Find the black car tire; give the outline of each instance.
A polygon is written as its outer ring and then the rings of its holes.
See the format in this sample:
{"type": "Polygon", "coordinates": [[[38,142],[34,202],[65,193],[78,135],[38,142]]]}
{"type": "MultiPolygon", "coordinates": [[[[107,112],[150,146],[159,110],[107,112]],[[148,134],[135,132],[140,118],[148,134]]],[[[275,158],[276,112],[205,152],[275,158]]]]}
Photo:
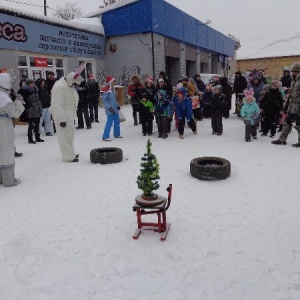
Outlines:
{"type": "Polygon", "coordinates": [[[90,151],[90,159],[92,163],[109,164],[121,162],[123,159],[123,153],[122,149],[114,147],[105,147],[103,148],[96,148],[90,151]]]}
{"type": "Polygon", "coordinates": [[[192,176],[198,179],[203,180],[211,181],[216,180],[221,180],[225,179],[229,177],[231,172],[231,163],[227,160],[222,158],[216,157],[197,157],[199,158],[194,158],[190,163],[190,172],[192,176]]]}

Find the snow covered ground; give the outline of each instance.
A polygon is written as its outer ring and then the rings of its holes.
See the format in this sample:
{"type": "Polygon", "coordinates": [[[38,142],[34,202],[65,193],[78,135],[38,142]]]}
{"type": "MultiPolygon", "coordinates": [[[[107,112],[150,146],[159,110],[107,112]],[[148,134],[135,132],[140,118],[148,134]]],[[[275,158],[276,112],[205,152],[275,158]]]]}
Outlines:
{"type": "Polygon", "coordinates": [[[16,177],[22,180],[21,185],[11,188],[0,187],[0,299],[7,300],[77,300],[100,299],[213,300],[300,300],[300,203],[299,182],[300,150],[290,146],[298,140],[295,131],[290,134],[287,146],[272,146],[270,137],[259,137],[250,143],[244,142],[244,126],[241,120],[234,115],[224,121],[224,136],[211,135],[210,120],[198,122],[198,135],[194,136],[187,127],[184,141],[179,139],[177,132],[172,132],[167,140],[158,139],[156,133],[151,137],[152,149],[160,164],[160,194],[167,195],[165,189],[169,183],[173,183],[173,199],[167,216],[172,225],[166,241],[161,243],[159,234],[152,231],[142,233],[137,241],[131,238],[137,226],[135,214],[132,210],[135,196],[140,193],[135,182],[139,173],[141,158],[145,152],[147,137],[141,136],[141,126],[133,126],[130,105],[122,109],[128,120],[120,126],[124,137],[106,144],[100,139],[105,121],[104,111],[100,108],[100,124],[94,124],[91,130],[76,130],[75,147],[80,156],[80,163],[62,163],[56,137],[45,137],[45,143],[27,144],[26,126],[16,126],[16,140],[17,150],[24,153],[24,157],[16,159],[16,177]],[[213,182],[201,181],[190,176],[189,164],[192,159],[201,156],[218,156],[228,159],[232,165],[231,177],[223,181],[213,182]],[[124,159],[121,163],[110,165],[91,164],[89,154],[92,148],[115,146],[123,149],[124,159]]]}

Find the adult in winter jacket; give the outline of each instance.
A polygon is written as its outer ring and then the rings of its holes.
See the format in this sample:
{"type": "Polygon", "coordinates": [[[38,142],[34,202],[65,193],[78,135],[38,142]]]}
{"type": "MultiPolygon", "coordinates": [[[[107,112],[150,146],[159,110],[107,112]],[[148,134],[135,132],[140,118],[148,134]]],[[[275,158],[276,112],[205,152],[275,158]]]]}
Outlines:
{"type": "Polygon", "coordinates": [[[44,129],[46,136],[52,136],[51,129],[51,115],[49,109],[51,102],[50,96],[47,88],[45,84],[45,80],[41,78],[40,78],[36,80],[36,85],[38,89],[38,93],[40,102],[42,107],[42,115],[40,119],[39,126],[40,135],[42,132],[42,130],[44,124],[44,129]]]}
{"type": "Polygon", "coordinates": [[[197,134],[197,128],[196,123],[193,118],[192,102],[190,98],[186,96],[186,90],[184,87],[180,87],[182,88],[179,88],[177,93],[177,97],[174,97],[173,101],[175,108],[176,114],[178,118],[179,122],[178,130],[179,134],[179,138],[183,139],[184,137],[184,133],[185,119],[187,122],[189,127],[190,127],[194,134],[197,134]]]}
{"type": "Polygon", "coordinates": [[[291,86],[292,79],[291,78],[290,71],[288,70],[284,70],[283,76],[282,76],[280,81],[282,82],[282,87],[285,88],[283,87],[287,88],[290,88],[291,86]]]}
{"type": "Polygon", "coordinates": [[[105,106],[105,113],[107,117],[107,121],[104,130],[102,138],[105,141],[111,141],[110,138],[110,133],[112,125],[114,125],[114,133],[113,133],[115,138],[122,138],[120,134],[120,121],[118,111],[120,108],[116,99],[116,96],[114,88],[114,83],[115,79],[111,76],[107,76],[106,80],[106,84],[104,88],[101,90],[102,96],[102,100],[105,106]]]}
{"type": "Polygon", "coordinates": [[[95,122],[99,123],[98,115],[98,111],[99,101],[100,91],[98,83],[95,80],[93,75],[91,74],[90,73],[88,81],[86,85],[87,90],[87,94],[89,105],[90,118],[91,122],[95,122]]]}
{"type": "Polygon", "coordinates": [[[223,111],[223,107],[224,97],[222,94],[222,85],[218,85],[213,87],[213,96],[211,102],[211,122],[212,132],[213,134],[222,135],[223,131],[222,117],[223,111]]]}
{"type": "Polygon", "coordinates": [[[23,98],[25,102],[25,108],[26,116],[28,124],[28,142],[31,144],[36,144],[36,142],[44,142],[44,140],[40,138],[40,119],[42,115],[42,108],[41,104],[39,100],[38,89],[35,85],[33,79],[27,79],[22,87],[19,91],[23,98]],[[33,131],[35,136],[35,140],[34,142],[33,135],[33,131]]]}
{"type": "Polygon", "coordinates": [[[223,115],[225,118],[229,118],[229,112],[231,108],[232,90],[229,84],[228,83],[228,78],[224,76],[221,76],[219,80],[222,87],[222,94],[224,95],[223,110],[223,115]]]}
{"type": "Polygon", "coordinates": [[[158,88],[159,79],[161,79],[163,79],[166,86],[166,96],[170,101],[170,97],[171,98],[173,94],[173,90],[172,85],[165,72],[164,71],[160,71],[159,76],[159,78],[157,81],[157,86],[158,88]]]}
{"type": "Polygon", "coordinates": [[[243,100],[243,105],[241,109],[241,116],[243,119],[245,126],[245,141],[250,143],[251,139],[251,135],[255,140],[257,137],[257,125],[259,121],[259,108],[257,104],[253,95],[254,93],[252,88],[248,89],[250,90],[244,90],[245,97],[243,100]]]}
{"type": "Polygon", "coordinates": [[[287,117],[286,117],[283,129],[277,141],[272,141],[273,144],[286,145],[286,141],[288,136],[292,129],[293,122],[297,123],[294,127],[298,133],[298,142],[291,145],[294,147],[300,147],[300,63],[296,62],[290,67],[292,80],[291,89],[291,93],[290,97],[288,101],[289,104],[287,110],[287,117]]]}
{"type": "Polygon", "coordinates": [[[261,112],[263,112],[262,129],[262,136],[266,136],[269,130],[271,131],[270,136],[270,137],[274,137],[276,133],[276,127],[279,121],[280,114],[283,109],[283,100],[282,93],[279,91],[278,86],[278,82],[274,79],[270,85],[268,92],[264,95],[264,96],[261,101],[260,106],[261,112]]]}
{"type": "Polygon", "coordinates": [[[199,74],[195,74],[193,78],[197,86],[198,91],[200,92],[204,92],[206,87],[204,83],[201,79],[201,75],[199,74]]]}
{"type": "Polygon", "coordinates": [[[144,88],[141,80],[139,76],[135,74],[135,75],[132,76],[130,80],[130,84],[128,87],[127,92],[128,94],[131,98],[131,102],[133,113],[134,125],[137,126],[138,124],[138,118],[137,114],[139,110],[140,100],[141,102],[142,97],[142,93],[144,88]]]}
{"type": "Polygon", "coordinates": [[[84,80],[79,74],[74,72],[70,72],[66,77],[63,77],[58,80],[53,87],[52,91],[51,104],[50,110],[52,114],[57,127],[57,135],[61,153],[62,155],[62,160],[65,162],[78,162],[78,155],[75,154],[74,149],[74,123],[77,105],[78,103],[78,94],[75,87],[76,83],[78,85],[84,80]]]}
{"type": "Polygon", "coordinates": [[[257,103],[259,102],[259,97],[263,88],[264,84],[261,80],[259,76],[256,73],[252,78],[249,84],[248,83],[248,88],[249,90],[252,86],[254,92],[254,96],[257,103]]]}
{"type": "MultiPolygon", "coordinates": [[[[244,93],[243,92],[247,87],[247,81],[245,77],[245,76],[242,75],[240,71],[237,71],[235,74],[235,78],[233,86],[233,92],[235,93],[236,99],[237,101],[238,97],[238,94],[244,93]]],[[[235,114],[237,111],[237,107],[236,108],[235,114]]],[[[236,102],[236,107],[237,105],[237,103],[236,102]]]]}
{"type": "Polygon", "coordinates": [[[88,87],[85,81],[83,81],[79,86],[75,86],[78,93],[79,98],[78,102],[77,111],[78,125],[75,129],[82,129],[84,128],[84,124],[83,117],[84,116],[85,121],[87,129],[91,129],[91,120],[89,116],[89,96],[88,98],[89,91],[88,87]]]}
{"type": "Polygon", "coordinates": [[[3,184],[5,186],[13,186],[19,184],[21,181],[15,178],[15,135],[13,123],[11,118],[18,118],[24,110],[23,102],[22,97],[17,96],[14,103],[9,96],[11,89],[11,79],[9,73],[1,73],[0,76],[0,184],[3,184]]]}

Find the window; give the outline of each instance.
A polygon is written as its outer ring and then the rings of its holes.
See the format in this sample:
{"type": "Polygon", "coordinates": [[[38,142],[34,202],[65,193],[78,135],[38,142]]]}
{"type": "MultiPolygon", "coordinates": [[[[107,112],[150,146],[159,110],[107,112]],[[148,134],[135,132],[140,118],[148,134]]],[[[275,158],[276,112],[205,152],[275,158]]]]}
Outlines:
{"type": "Polygon", "coordinates": [[[93,60],[93,62],[89,61],[79,61],[79,67],[82,63],[86,63],[86,66],[84,70],[82,71],[81,76],[85,79],[87,79],[91,73],[92,75],[93,73],[93,69],[95,68],[94,66],[95,64],[93,60]]]}

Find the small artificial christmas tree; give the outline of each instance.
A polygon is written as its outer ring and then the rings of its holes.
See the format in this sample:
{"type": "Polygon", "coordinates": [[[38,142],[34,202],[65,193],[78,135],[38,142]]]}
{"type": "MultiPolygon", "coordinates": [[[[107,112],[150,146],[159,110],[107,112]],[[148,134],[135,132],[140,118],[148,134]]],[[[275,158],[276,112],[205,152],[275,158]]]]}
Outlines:
{"type": "Polygon", "coordinates": [[[147,151],[141,159],[142,161],[141,165],[142,169],[140,170],[141,172],[137,179],[138,188],[142,190],[143,191],[143,195],[147,197],[153,197],[154,195],[153,191],[158,190],[159,186],[157,179],[160,179],[159,174],[159,165],[157,161],[156,156],[151,152],[151,148],[152,144],[148,139],[147,146],[147,151]]]}

